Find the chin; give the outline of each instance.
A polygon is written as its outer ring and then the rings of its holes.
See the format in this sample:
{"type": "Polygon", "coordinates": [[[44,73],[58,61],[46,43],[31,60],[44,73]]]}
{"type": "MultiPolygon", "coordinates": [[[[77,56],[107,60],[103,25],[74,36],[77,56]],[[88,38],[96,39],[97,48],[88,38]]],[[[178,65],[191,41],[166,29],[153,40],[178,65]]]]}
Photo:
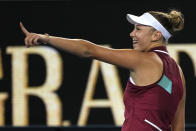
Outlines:
{"type": "Polygon", "coordinates": [[[142,51],[142,50],[138,48],[134,48],[134,50],[141,51],[142,51]]]}
{"type": "Polygon", "coordinates": [[[144,52],[145,48],[144,50],[144,47],[140,46],[139,44],[135,44],[134,46],[133,44],[133,49],[141,52],[144,52]]]}
{"type": "Polygon", "coordinates": [[[139,51],[141,51],[141,48],[137,45],[133,45],[133,49],[139,51]]]}

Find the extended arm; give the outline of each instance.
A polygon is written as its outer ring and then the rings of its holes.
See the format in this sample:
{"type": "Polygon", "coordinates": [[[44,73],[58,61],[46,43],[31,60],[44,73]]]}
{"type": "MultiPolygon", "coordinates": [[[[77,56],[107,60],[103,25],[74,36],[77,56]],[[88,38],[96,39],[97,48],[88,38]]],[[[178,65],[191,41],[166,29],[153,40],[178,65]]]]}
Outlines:
{"type": "Polygon", "coordinates": [[[149,64],[149,65],[153,63],[154,62],[145,62],[150,59],[147,59],[148,55],[145,55],[145,53],[140,52],[130,49],[116,49],[108,48],[98,45],[86,40],[78,39],[71,39],[59,37],[45,35],[33,33],[28,32],[24,26],[20,22],[20,26],[22,30],[26,36],[25,40],[25,44],[27,47],[31,46],[36,45],[40,42],[44,43],[48,43],[54,46],[76,55],[83,57],[93,58],[101,61],[120,66],[129,69],[133,70],[137,68],[140,65],[149,64]]]}

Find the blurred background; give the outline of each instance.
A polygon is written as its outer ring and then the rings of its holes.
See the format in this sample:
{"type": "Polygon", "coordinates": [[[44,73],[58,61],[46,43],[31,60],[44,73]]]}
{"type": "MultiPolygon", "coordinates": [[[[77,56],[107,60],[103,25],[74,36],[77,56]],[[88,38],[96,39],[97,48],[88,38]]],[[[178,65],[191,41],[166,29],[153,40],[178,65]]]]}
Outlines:
{"type": "MultiPolygon", "coordinates": [[[[193,52],[196,48],[195,25],[196,21],[195,6],[192,1],[178,0],[148,0],[144,1],[134,0],[58,0],[0,0],[0,94],[0,125],[1,130],[13,129],[26,130],[92,130],[103,130],[120,131],[121,122],[115,122],[115,113],[110,106],[91,107],[88,111],[88,115],[85,116],[86,120],[82,127],[79,124],[80,115],[86,92],[87,85],[89,81],[89,75],[92,70],[92,60],[78,57],[65,52],[49,45],[43,45],[39,47],[26,49],[24,45],[24,35],[20,29],[19,22],[22,21],[24,25],[30,32],[45,33],[56,36],[70,38],[76,38],[85,39],[100,45],[108,45],[113,48],[132,48],[132,42],[129,34],[134,27],[128,23],[126,19],[126,14],[129,13],[139,15],[151,10],[168,12],[171,9],[176,9],[180,11],[184,14],[185,22],[185,26],[183,30],[170,39],[169,45],[187,47],[191,49],[189,53],[182,48],[178,54],[178,62],[182,68],[185,76],[187,89],[186,114],[186,130],[196,130],[195,126],[196,122],[196,105],[194,104],[196,87],[195,72],[196,58],[193,52]],[[47,77],[50,82],[45,86],[47,77]],[[43,92],[49,92],[48,95],[43,95],[43,92]],[[50,69],[54,74],[47,73],[50,69]]],[[[98,71],[97,78],[95,81],[94,91],[92,95],[92,99],[105,99],[109,100],[109,94],[105,85],[106,81],[101,73],[100,68],[96,68],[98,71]]],[[[129,75],[129,71],[120,67],[114,67],[118,73],[114,75],[119,81],[118,89],[123,92],[125,88],[129,75]]],[[[120,100],[123,98],[117,96],[120,100]]]]}

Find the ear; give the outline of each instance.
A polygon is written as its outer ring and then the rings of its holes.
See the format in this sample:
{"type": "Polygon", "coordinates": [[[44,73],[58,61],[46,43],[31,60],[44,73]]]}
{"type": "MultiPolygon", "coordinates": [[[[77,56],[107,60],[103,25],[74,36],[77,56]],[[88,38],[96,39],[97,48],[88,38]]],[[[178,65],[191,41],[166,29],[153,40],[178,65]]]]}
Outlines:
{"type": "Polygon", "coordinates": [[[152,40],[153,42],[158,41],[162,38],[162,33],[161,32],[156,30],[156,31],[153,32],[152,36],[152,40]]]}

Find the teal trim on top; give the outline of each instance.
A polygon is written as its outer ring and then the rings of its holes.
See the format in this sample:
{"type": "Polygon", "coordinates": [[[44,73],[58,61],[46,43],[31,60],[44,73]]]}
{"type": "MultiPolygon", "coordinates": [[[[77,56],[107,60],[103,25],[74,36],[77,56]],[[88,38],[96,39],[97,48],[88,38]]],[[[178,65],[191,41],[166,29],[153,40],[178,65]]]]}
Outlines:
{"type": "Polygon", "coordinates": [[[170,95],[172,92],[172,82],[167,76],[163,75],[162,79],[158,82],[158,85],[165,89],[170,95]]]}

